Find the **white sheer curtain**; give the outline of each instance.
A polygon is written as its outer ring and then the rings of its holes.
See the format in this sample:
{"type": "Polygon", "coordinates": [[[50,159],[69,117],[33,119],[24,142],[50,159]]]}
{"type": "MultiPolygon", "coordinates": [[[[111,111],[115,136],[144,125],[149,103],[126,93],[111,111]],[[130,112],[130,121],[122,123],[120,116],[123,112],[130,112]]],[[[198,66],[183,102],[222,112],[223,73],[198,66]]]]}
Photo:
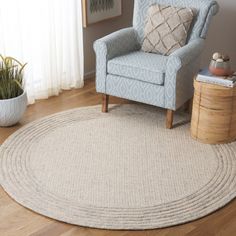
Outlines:
{"type": "Polygon", "coordinates": [[[56,95],[63,89],[77,88],[83,86],[83,41],[81,4],[81,0],[0,0],[0,54],[7,56],[12,56],[22,61],[28,63],[25,73],[26,81],[26,88],[29,100],[29,103],[33,103],[35,99],[48,98],[49,96],[56,95]]]}

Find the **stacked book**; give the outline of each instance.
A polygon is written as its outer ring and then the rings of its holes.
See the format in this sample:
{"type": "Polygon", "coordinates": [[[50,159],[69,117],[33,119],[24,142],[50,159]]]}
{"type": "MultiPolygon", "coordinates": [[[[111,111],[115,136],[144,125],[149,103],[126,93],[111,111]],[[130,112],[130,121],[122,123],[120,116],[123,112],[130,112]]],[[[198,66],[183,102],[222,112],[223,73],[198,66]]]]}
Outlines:
{"type": "Polygon", "coordinates": [[[235,73],[231,76],[226,76],[224,77],[212,75],[210,71],[208,69],[204,69],[200,71],[196,78],[197,81],[213,84],[214,84],[226,87],[235,87],[236,85],[236,73],[235,73]]]}

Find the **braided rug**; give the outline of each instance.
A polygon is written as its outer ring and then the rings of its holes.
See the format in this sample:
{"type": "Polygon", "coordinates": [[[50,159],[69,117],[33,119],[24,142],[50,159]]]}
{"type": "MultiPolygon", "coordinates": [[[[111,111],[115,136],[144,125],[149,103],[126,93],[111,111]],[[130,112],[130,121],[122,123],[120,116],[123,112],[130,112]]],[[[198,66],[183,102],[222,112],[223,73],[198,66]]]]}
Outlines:
{"type": "Polygon", "coordinates": [[[165,129],[165,111],[157,108],[143,105],[115,105],[110,108],[110,112],[106,114],[100,113],[100,106],[74,109],[53,115],[34,122],[24,127],[9,137],[0,148],[0,184],[11,197],[24,206],[40,214],[65,222],[77,225],[107,229],[149,229],[165,227],[188,222],[205,216],[224,206],[236,196],[236,143],[212,146],[199,143],[191,139],[189,131],[189,125],[186,121],[186,115],[180,113],[175,116],[175,122],[181,124],[171,130],[165,129]]]}

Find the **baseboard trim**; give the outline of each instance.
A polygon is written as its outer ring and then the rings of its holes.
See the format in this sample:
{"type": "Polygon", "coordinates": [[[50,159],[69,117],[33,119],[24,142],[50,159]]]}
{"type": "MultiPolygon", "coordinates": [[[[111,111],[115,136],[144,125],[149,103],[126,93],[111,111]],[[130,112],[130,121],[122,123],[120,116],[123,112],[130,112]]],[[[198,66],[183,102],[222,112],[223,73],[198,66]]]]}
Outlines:
{"type": "Polygon", "coordinates": [[[85,80],[88,79],[95,78],[95,71],[89,71],[91,72],[87,72],[84,74],[84,78],[85,80]]]}

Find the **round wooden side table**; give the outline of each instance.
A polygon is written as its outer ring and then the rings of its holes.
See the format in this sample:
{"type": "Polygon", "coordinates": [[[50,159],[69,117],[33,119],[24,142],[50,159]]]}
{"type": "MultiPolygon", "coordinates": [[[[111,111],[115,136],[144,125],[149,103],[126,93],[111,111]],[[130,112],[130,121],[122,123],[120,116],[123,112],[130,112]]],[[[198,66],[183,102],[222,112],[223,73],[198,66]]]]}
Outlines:
{"type": "Polygon", "coordinates": [[[225,87],[201,82],[194,80],[194,90],[195,88],[194,96],[192,113],[191,128],[191,136],[195,139],[204,143],[213,144],[229,143],[236,140],[236,87],[230,88],[225,87]]]}

